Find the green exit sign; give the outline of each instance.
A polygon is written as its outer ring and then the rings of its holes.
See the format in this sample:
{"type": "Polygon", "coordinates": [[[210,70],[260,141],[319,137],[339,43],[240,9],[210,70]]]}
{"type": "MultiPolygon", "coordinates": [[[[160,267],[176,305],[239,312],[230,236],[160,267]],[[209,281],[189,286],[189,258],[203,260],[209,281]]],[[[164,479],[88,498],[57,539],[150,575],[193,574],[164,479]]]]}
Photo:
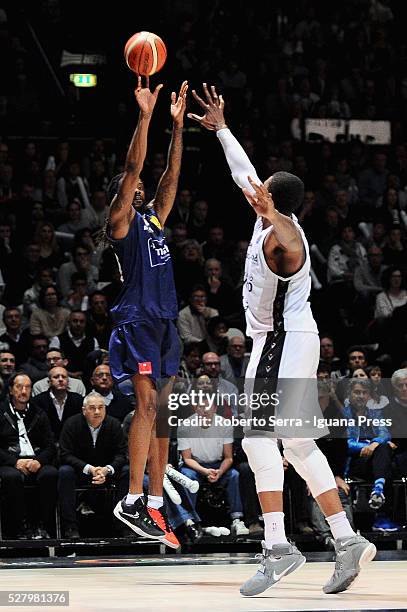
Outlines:
{"type": "Polygon", "coordinates": [[[75,73],[70,75],[70,81],[77,87],[95,87],[97,84],[97,77],[95,74],[83,73],[75,73]]]}

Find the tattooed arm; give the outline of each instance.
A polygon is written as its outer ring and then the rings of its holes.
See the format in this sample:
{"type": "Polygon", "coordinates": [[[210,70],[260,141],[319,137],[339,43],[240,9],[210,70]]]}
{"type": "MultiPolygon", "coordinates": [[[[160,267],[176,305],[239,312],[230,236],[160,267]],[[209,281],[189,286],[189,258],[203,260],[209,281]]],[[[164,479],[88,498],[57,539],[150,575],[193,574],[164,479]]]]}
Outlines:
{"type": "Polygon", "coordinates": [[[149,81],[147,76],[146,88],[142,88],[141,83],[141,77],[138,77],[138,85],[135,91],[135,96],[139,106],[140,112],[137,126],[132,138],[127,154],[126,159],[124,173],[120,183],[117,195],[114,198],[110,206],[109,219],[112,237],[116,239],[124,238],[127,235],[129,226],[134,215],[134,210],[132,205],[135,193],[139,186],[140,176],[145,160],[147,149],[147,136],[152,113],[154,109],[158,94],[163,85],[158,85],[152,93],[149,88],[149,81]]]}
{"type": "Polygon", "coordinates": [[[174,203],[177,189],[181,165],[182,151],[182,142],[183,120],[186,103],[186,96],[188,85],[185,80],[181,86],[177,101],[175,91],[171,95],[171,115],[173,119],[173,124],[172,137],[168,154],[167,167],[160,179],[154,199],[152,203],[162,226],[164,225],[174,203]]]}

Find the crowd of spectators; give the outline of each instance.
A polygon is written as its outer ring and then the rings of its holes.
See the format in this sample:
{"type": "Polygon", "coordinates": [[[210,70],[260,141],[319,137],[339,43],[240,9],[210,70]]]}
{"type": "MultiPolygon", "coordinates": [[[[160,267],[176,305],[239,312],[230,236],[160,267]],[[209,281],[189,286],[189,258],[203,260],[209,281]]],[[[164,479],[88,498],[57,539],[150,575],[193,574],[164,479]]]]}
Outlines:
{"type": "MultiPolygon", "coordinates": [[[[196,89],[203,80],[217,85],[226,102],[226,119],[263,179],[279,169],[295,173],[305,182],[305,197],[297,216],[309,240],[312,263],[312,307],[321,333],[320,402],[328,412],[395,412],[402,423],[407,404],[406,390],[407,342],[406,239],[407,223],[407,51],[396,2],[347,0],[334,7],[307,0],[289,6],[278,2],[260,6],[215,2],[206,15],[198,3],[189,3],[189,14],[182,10],[183,3],[163,3],[160,32],[171,50],[163,76],[174,90],[185,77],[196,89]],[[348,143],[305,143],[301,133],[306,117],[390,120],[393,144],[379,148],[356,139],[348,143]],[[235,10],[239,10],[240,27],[236,27],[235,10]]],[[[8,59],[10,78],[3,83],[0,110],[0,380],[2,407],[0,426],[0,474],[2,491],[18,523],[5,530],[42,537],[49,529],[52,507],[59,493],[66,534],[77,535],[73,492],[75,484],[115,480],[121,492],[129,475],[120,426],[134,407],[125,390],[115,389],[110,376],[107,351],[112,324],[109,311],[120,289],[120,273],[110,248],[98,248],[98,233],[103,227],[108,207],[106,188],[112,176],[120,170],[137,116],[128,74],[118,70],[119,87],[100,89],[106,99],[95,98],[107,119],[95,124],[95,113],[86,104],[86,91],[76,98],[70,90],[58,109],[44,98],[44,79],[31,59],[32,41],[12,10],[0,10],[0,44],[8,59]],[[24,524],[23,476],[47,490],[47,500],[34,527],[24,524]],[[101,455],[89,435],[84,447],[72,446],[89,427],[97,430],[103,420],[108,430],[101,455]],[[21,421],[26,422],[32,456],[17,444],[21,421]],[[92,391],[96,393],[83,405],[83,396],[92,391]]],[[[246,252],[254,215],[230,178],[217,138],[188,123],[185,128],[184,159],[177,199],[165,229],[173,263],[179,306],[178,328],[184,351],[179,374],[188,389],[204,376],[204,384],[227,393],[240,392],[250,350],[241,302],[246,252]]],[[[373,522],[381,531],[400,528],[390,517],[391,481],[394,475],[406,475],[405,440],[390,430],[351,431],[346,445],[323,443],[335,459],[336,480],[344,496],[350,493],[345,477],[363,477],[373,482],[371,507],[378,513],[373,522]]],[[[251,534],[261,530],[252,477],[237,442],[232,450],[230,432],[226,432],[223,447],[210,455],[179,444],[187,475],[210,481],[222,463],[232,522],[243,517],[251,534]]],[[[147,195],[153,194],[165,165],[169,118],[165,89],[160,95],[143,175],[147,195]]],[[[37,31],[50,24],[49,57],[54,62],[67,44],[85,44],[79,29],[78,40],[66,38],[73,15],[56,0],[42,2],[39,16],[28,15],[37,31]]],[[[308,510],[306,492],[286,465],[288,482],[297,497],[298,523],[306,530],[311,526],[328,545],[327,529],[315,505],[308,510]]],[[[200,521],[192,496],[183,500],[185,515],[173,509],[174,526],[182,526],[193,540],[200,521]]],[[[210,407],[226,417],[240,412],[237,405],[210,407]]],[[[102,14],[100,36],[109,31],[102,14]]],[[[244,526],[235,524],[235,533],[244,535],[244,526]]],[[[97,51],[97,31],[90,38],[97,51]]],[[[105,67],[107,82],[113,71],[105,67]]]]}

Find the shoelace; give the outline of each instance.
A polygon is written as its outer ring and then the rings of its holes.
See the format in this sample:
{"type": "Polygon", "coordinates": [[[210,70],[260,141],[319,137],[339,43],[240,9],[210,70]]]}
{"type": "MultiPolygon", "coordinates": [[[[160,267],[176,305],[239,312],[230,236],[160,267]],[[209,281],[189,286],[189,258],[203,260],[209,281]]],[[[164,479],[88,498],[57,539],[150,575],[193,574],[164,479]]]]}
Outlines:
{"type": "Polygon", "coordinates": [[[258,567],[258,571],[264,573],[266,568],[266,559],[270,559],[272,562],[277,560],[278,559],[271,554],[266,555],[263,553],[258,553],[255,555],[255,559],[259,559],[260,563],[258,567]]]}
{"type": "Polygon", "coordinates": [[[267,557],[262,553],[258,553],[255,555],[255,559],[261,560],[258,566],[258,572],[264,573],[265,569],[265,561],[267,557]]]}
{"type": "Polygon", "coordinates": [[[166,514],[165,510],[161,510],[160,513],[163,518],[165,527],[165,531],[170,532],[168,531],[172,531],[168,518],[166,514]]]}
{"type": "Polygon", "coordinates": [[[172,530],[169,524],[168,518],[165,512],[165,510],[161,510],[155,509],[158,514],[157,520],[156,522],[160,528],[164,530],[166,532],[168,532],[173,531],[172,530]]]}

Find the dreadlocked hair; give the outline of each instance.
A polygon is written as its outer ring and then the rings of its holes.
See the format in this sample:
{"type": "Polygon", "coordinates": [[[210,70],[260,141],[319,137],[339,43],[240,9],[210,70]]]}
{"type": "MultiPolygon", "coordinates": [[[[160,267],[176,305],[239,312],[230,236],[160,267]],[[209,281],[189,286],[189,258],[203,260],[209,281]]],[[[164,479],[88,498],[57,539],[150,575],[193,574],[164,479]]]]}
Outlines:
{"type": "Polygon", "coordinates": [[[109,219],[110,218],[106,217],[103,227],[103,228],[98,231],[95,235],[95,243],[98,249],[99,248],[104,249],[110,246],[112,246],[110,242],[108,237],[109,219]]]}

